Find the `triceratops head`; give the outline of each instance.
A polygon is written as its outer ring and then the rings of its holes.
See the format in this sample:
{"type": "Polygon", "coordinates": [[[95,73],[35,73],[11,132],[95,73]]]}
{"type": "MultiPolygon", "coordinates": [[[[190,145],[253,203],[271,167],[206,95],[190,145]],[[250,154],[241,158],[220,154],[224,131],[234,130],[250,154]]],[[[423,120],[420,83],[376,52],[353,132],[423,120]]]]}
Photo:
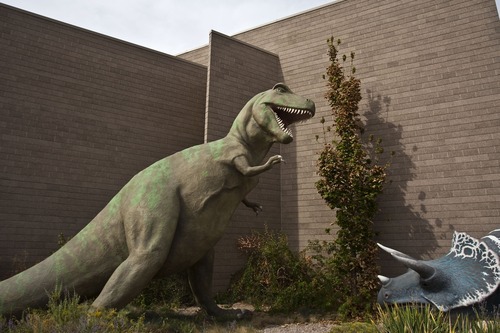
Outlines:
{"type": "Polygon", "coordinates": [[[499,259],[500,247],[500,228],[483,237],[480,241],[464,233],[454,232],[452,247],[448,254],[438,259],[429,261],[417,260],[400,252],[378,244],[380,248],[389,253],[397,260],[407,267],[408,271],[404,274],[394,278],[379,276],[382,286],[378,296],[378,303],[431,303],[441,310],[446,311],[456,308],[475,304],[481,302],[493,294],[500,284],[500,263],[499,259]]]}

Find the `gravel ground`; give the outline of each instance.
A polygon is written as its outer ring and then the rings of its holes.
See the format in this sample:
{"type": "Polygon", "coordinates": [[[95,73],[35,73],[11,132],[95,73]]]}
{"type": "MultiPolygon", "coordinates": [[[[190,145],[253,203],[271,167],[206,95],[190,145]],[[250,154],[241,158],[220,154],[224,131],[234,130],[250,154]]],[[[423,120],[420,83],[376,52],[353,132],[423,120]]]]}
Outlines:
{"type": "Polygon", "coordinates": [[[299,315],[294,315],[293,317],[284,315],[269,315],[265,313],[254,312],[255,310],[253,306],[245,303],[235,303],[232,308],[244,309],[253,312],[252,322],[258,327],[262,327],[257,332],[270,333],[328,333],[334,325],[333,321],[327,318],[304,317],[299,315]]]}
{"type": "Polygon", "coordinates": [[[329,332],[334,325],[333,323],[325,322],[319,322],[317,323],[309,323],[287,324],[278,326],[270,327],[265,328],[258,331],[265,333],[325,333],[329,332]]]}
{"type": "MultiPolygon", "coordinates": [[[[238,303],[233,305],[233,308],[244,309],[253,313],[253,314],[249,322],[251,327],[252,325],[256,332],[269,333],[328,333],[334,325],[333,319],[326,317],[320,318],[312,316],[293,315],[293,317],[289,315],[270,315],[264,312],[254,312],[255,310],[251,305],[243,303],[238,303]]],[[[178,309],[176,312],[183,315],[190,316],[194,315],[201,309],[198,307],[187,307],[189,308],[178,309]]],[[[235,321],[227,324],[229,331],[238,331],[239,326],[245,326],[247,322],[242,322],[235,321]]]]}

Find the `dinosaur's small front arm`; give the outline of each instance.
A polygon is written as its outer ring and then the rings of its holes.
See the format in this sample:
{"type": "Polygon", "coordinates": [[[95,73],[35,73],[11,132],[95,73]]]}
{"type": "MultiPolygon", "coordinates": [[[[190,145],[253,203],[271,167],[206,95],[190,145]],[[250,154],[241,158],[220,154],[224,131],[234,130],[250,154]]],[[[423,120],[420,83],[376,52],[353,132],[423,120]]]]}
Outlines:
{"type": "MultiPolygon", "coordinates": [[[[284,160],[281,155],[275,155],[270,157],[266,163],[262,165],[256,166],[250,166],[247,159],[243,156],[239,156],[234,159],[233,162],[237,170],[245,176],[250,177],[257,175],[271,169],[274,165],[279,163],[284,162],[284,160]]],[[[262,206],[259,203],[248,201],[246,198],[241,201],[246,206],[250,208],[258,215],[262,210],[262,206]]]]}
{"type": "Polygon", "coordinates": [[[250,166],[246,157],[241,155],[235,158],[233,162],[237,170],[245,176],[248,177],[252,177],[271,169],[274,165],[279,163],[284,162],[284,160],[281,155],[275,155],[269,158],[265,164],[257,166],[250,166]]]}

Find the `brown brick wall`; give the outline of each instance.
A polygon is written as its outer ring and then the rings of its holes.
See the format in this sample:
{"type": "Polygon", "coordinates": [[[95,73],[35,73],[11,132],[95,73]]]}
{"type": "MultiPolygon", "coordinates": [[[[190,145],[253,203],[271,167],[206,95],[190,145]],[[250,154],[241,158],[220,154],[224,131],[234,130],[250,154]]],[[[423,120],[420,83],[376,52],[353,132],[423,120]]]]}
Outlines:
{"type": "MultiPolygon", "coordinates": [[[[332,35],[343,40],[340,52],[356,51],[357,76],[362,80],[363,99],[360,110],[367,124],[367,131],[382,138],[386,152],[395,151],[389,173],[391,181],[380,201],[381,211],[374,222],[383,243],[422,258],[439,256],[448,250],[453,230],[466,231],[477,237],[500,225],[500,112],[499,62],[500,46],[500,24],[494,0],[416,1],[408,0],[394,1],[344,0],[233,36],[237,39],[268,51],[264,52],[216,33],[212,34],[212,49],[204,47],[179,56],[210,67],[214,85],[209,87],[209,107],[217,96],[225,101],[234,95],[229,84],[223,92],[224,79],[215,80],[217,70],[225,70],[240,83],[245,82],[243,73],[252,73],[278,55],[282,73],[278,73],[295,92],[313,99],[317,102],[317,118],[296,127],[294,143],[280,148],[287,164],[281,166],[281,193],[268,194],[273,197],[281,195],[281,212],[267,210],[256,219],[250,220],[252,213],[242,209],[245,219],[236,214],[233,225],[243,220],[244,230],[260,225],[262,220],[281,217],[281,225],[296,248],[303,248],[309,239],[320,237],[334,216],[314,189],[316,152],[321,148],[314,136],[322,133],[319,118],[330,113],[324,99],[325,85],[322,76],[328,63],[325,40],[332,35]],[[234,59],[246,61],[228,66],[216,49],[216,44],[234,59]],[[221,60],[219,69],[208,61],[221,60]],[[249,63],[242,52],[250,52],[249,63]]],[[[152,161],[170,152],[170,141],[186,133],[196,133],[196,138],[186,137],[186,146],[202,140],[204,114],[187,112],[186,103],[196,94],[196,105],[205,105],[205,68],[164,55],[0,6],[1,44],[0,79],[1,145],[0,227],[10,233],[0,232],[1,257],[22,254],[22,249],[51,251],[58,232],[79,229],[131,175],[152,161]],[[187,100],[166,99],[179,84],[184,87],[189,86],[187,100]],[[167,118],[172,106],[180,113],[186,118],[167,118]],[[153,128],[180,128],[184,131],[157,131],[153,128]]],[[[400,273],[401,267],[384,255],[381,262],[384,274],[400,273]]],[[[251,197],[256,199],[277,189],[263,180],[251,197]]],[[[219,244],[218,253],[235,251],[230,229],[229,236],[219,244]]],[[[221,136],[229,121],[229,117],[211,130],[209,118],[207,135],[221,136]]],[[[260,84],[275,77],[267,73],[259,80],[250,80],[248,84],[260,84]]],[[[241,105],[227,104],[229,112],[237,112],[245,102],[242,95],[241,105]]],[[[234,268],[232,264],[215,269],[227,275],[234,268]]],[[[219,258],[218,265],[225,265],[224,260],[240,263],[236,257],[219,258]]],[[[228,279],[216,278],[216,289],[228,279]]],[[[173,95],[182,96],[183,88],[173,95]]]]}
{"type": "Polygon", "coordinates": [[[82,228],[133,175],[153,162],[183,148],[203,142],[203,128],[205,103],[206,67],[24,12],[0,4],[0,266],[0,277],[5,277],[21,266],[31,265],[47,256],[57,248],[58,234],[73,235],[82,228]]]}
{"type": "Polygon", "coordinates": [[[208,67],[209,59],[209,45],[206,45],[206,46],[191,50],[181,54],[177,55],[177,57],[203,65],[208,67]]]}
{"type": "MultiPolygon", "coordinates": [[[[236,116],[247,102],[258,93],[270,89],[281,80],[278,56],[256,48],[219,33],[212,31],[210,35],[208,74],[207,103],[205,126],[205,135],[208,142],[224,137],[228,132],[236,116]]],[[[230,226],[216,248],[216,256],[214,286],[214,290],[221,290],[227,287],[230,277],[240,268],[244,261],[242,254],[236,251],[236,239],[243,235],[248,235],[254,230],[263,230],[265,224],[272,229],[280,229],[280,169],[278,165],[272,170],[263,174],[256,189],[249,194],[249,200],[261,203],[265,210],[257,216],[251,209],[241,205],[234,215],[230,226]]],[[[275,145],[270,151],[269,156],[279,153],[280,149],[279,145],[275,145]]]]}
{"type": "MultiPolygon", "coordinates": [[[[296,143],[281,150],[288,162],[282,170],[282,224],[294,244],[303,248],[309,239],[318,237],[334,216],[325,206],[314,189],[316,152],[320,147],[313,138],[321,132],[320,118],[329,112],[323,97],[325,90],[322,76],[328,63],[325,40],[332,35],[343,40],[340,52],[356,51],[357,76],[362,80],[363,99],[360,110],[367,122],[367,131],[383,138],[385,149],[396,153],[389,171],[391,181],[380,201],[381,211],[374,223],[379,233],[378,241],[418,257],[439,256],[449,249],[453,230],[466,231],[478,237],[494,228],[500,227],[500,112],[499,62],[500,46],[500,26],[494,0],[420,1],[390,1],[348,0],[331,4],[312,11],[245,32],[234,37],[275,53],[279,55],[285,81],[299,93],[315,99],[319,115],[307,125],[298,126],[296,143]]],[[[389,274],[402,270],[398,264],[383,255],[383,271],[389,274]]]]}
{"type": "MultiPolygon", "coordinates": [[[[315,179],[315,153],[319,148],[314,139],[315,134],[321,134],[321,126],[317,122],[321,115],[328,115],[328,108],[323,99],[324,83],[321,77],[328,63],[325,40],[333,34],[344,41],[341,48],[343,52],[356,51],[357,76],[362,79],[363,99],[360,112],[365,115],[368,131],[383,138],[386,151],[396,151],[389,173],[391,181],[380,201],[381,211],[375,221],[380,241],[419,257],[438,256],[448,251],[453,230],[464,230],[478,237],[500,225],[499,156],[498,152],[500,116],[498,112],[499,98],[499,22],[494,1],[460,1],[436,3],[432,1],[410,2],[348,0],[331,4],[318,9],[245,32],[234,37],[278,54],[285,79],[295,90],[316,100],[319,112],[316,120],[297,129],[296,144],[285,147],[282,152],[288,162],[282,170],[282,227],[288,232],[292,243],[301,248],[312,238],[319,236],[334,216],[324,205],[313,186],[315,179]]],[[[385,272],[393,273],[402,269],[384,255],[382,263],[385,272]]]]}

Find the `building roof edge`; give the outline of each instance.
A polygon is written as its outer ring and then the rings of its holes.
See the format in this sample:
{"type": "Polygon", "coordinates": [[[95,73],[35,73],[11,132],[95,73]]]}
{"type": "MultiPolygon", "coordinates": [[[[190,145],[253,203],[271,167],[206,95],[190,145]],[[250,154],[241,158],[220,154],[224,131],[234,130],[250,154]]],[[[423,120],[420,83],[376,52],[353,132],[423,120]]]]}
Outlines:
{"type": "Polygon", "coordinates": [[[206,66],[192,61],[181,58],[176,55],[172,55],[161,51],[150,48],[114,37],[108,35],[84,28],[68,23],[55,19],[42,15],[35,13],[0,2],[0,7],[3,7],[22,13],[58,24],[82,31],[91,34],[95,35],[124,44],[134,47],[142,49],[146,51],[154,53],[187,63],[197,66],[202,67],[206,69],[206,66]]]}
{"type": "Polygon", "coordinates": [[[314,11],[322,9],[348,0],[332,0],[334,1],[321,5],[305,10],[301,11],[297,13],[293,14],[268,22],[239,32],[232,35],[231,37],[234,37],[238,35],[243,34],[250,31],[262,28],[266,26],[297,17],[303,15],[308,14],[314,11]]]}

